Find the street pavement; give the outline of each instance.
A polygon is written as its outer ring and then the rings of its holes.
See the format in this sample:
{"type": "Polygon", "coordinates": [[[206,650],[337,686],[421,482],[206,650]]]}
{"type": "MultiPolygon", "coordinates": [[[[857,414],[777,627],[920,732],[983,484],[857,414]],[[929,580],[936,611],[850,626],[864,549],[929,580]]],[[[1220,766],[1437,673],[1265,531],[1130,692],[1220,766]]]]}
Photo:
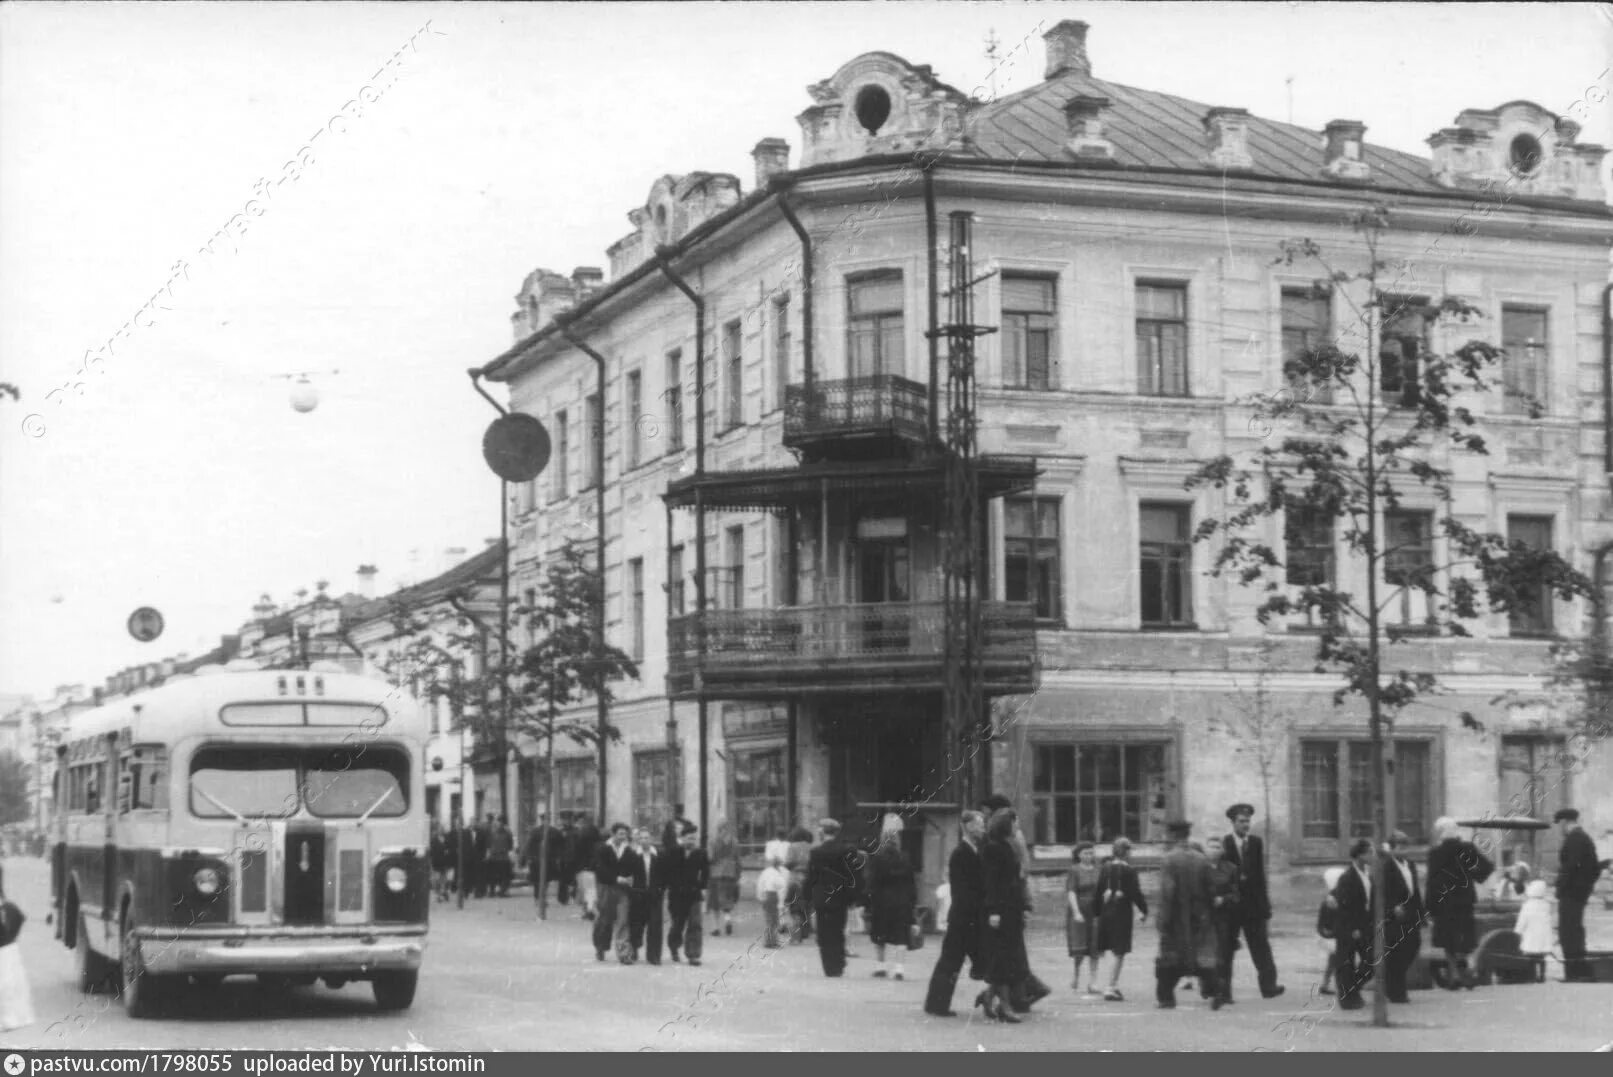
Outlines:
{"type": "MultiPolygon", "coordinates": [[[[874,979],[873,949],[864,936],[851,940],[855,955],[842,979],[824,978],[813,943],[764,949],[757,905],[742,903],[732,936],[709,936],[703,966],[598,963],[576,907],[551,907],[551,919],[538,922],[531,894],[435,905],[426,962],[413,1008],[400,1014],[377,1014],[367,984],[265,991],[249,978],[232,978],[214,992],[188,991],[155,1020],[132,1021],[113,995],[81,996],[74,987],[72,954],[55,941],[45,919],[48,883],[44,861],[12,858],[3,864],[8,894],[30,917],[20,943],[35,993],[36,1025],[0,1034],[0,1046],[66,1049],[159,1048],[699,1051],[1348,1051],[1588,1051],[1613,1042],[1613,985],[1539,985],[1414,992],[1409,1004],[1392,1008],[1393,1028],[1370,1028],[1370,1009],[1345,1014],[1316,992],[1323,955],[1308,927],[1314,911],[1295,910],[1273,921],[1273,948],[1287,995],[1262,1001],[1245,954],[1236,958],[1235,1005],[1213,1013],[1194,991],[1180,988],[1175,1012],[1154,1009],[1150,971],[1156,938],[1151,921],[1140,925],[1120,983],[1127,1001],[1106,1002],[1073,993],[1061,925],[1046,901],[1029,931],[1032,966],[1056,991],[1017,1027],[987,1022],[969,1007],[977,987],[964,977],[954,998],[955,1019],[927,1017],[920,1008],[940,939],[907,956],[905,982],[874,979]]],[[[1596,941],[1613,932],[1613,914],[1592,908],[1589,918],[1596,941]]]]}

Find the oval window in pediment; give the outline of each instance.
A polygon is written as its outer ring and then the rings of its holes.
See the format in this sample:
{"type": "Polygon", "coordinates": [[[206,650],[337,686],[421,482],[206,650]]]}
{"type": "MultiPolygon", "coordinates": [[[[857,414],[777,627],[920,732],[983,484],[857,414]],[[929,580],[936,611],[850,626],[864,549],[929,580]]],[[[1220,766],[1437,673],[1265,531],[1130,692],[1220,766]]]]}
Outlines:
{"type": "Polygon", "coordinates": [[[860,125],[866,129],[870,135],[876,135],[889,118],[892,106],[890,97],[885,89],[878,85],[870,84],[864,86],[858,93],[855,100],[855,114],[860,125]]]}
{"type": "Polygon", "coordinates": [[[1511,168],[1519,174],[1526,176],[1532,174],[1539,168],[1544,156],[1542,146],[1536,138],[1528,134],[1520,134],[1511,140],[1509,151],[1511,168]]]}

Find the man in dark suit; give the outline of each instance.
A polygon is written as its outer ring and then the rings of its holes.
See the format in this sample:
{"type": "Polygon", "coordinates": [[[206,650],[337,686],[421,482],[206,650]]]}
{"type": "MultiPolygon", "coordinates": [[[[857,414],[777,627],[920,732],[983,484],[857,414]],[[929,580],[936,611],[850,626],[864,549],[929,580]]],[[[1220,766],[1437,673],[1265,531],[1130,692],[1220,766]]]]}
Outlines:
{"type": "Polygon", "coordinates": [[[837,820],[827,818],[818,822],[822,843],[811,851],[806,872],[805,888],[812,902],[818,927],[817,939],[823,971],[827,977],[842,977],[846,961],[845,932],[848,909],[862,901],[863,867],[867,857],[851,843],[840,838],[841,825],[837,820]]]}
{"type": "MultiPolygon", "coordinates": [[[[1273,998],[1283,994],[1285,988],[1279,984],[1268,937],[1267,924],[1272,916],[1267,885],[1263,844],[1260,838],[1250,833],[1254,808],[1246,802],[1229,807],[1226,814],[1233,824],[1233,833],[1224,837],[1223,850],[1226,859],[1238,867],[1240,882],[1240,896],[1233,933],[1233,943],[1240,930],[1251,959],[1256,967],[1260,992],[1264,998],[1273,998]]],[[[1227,983],[1221,987],[1230,996],[1231,984],[1227,983]]]]}
{"type": "Polygon", "coordinates": [[[635,957],[642,945],[648,965],[660,965],[663,935],[663,905],[666,891],[668,864],[664,850],[653,845],[648,827],[641,827],[635,832],[636,851],[643,862],[641,877],[643,885],[632,892],[631,942],[635,957]]]}
{"type": "Polygon", "coordinates": [[[666,941],[673,962],[678,964],[682,947],[690,966],[700,966],[703,941],[702,912],[709,880],[709,860],[706,852],[699,844],[699,831],[696,825],[687,821],[680,826],[679,844],[663,849],[665,860],[664,871],[667,882],[667,900],[670,925],[666,941]]]}
{"type": "Polygon", "coordinates": [[[962,838],[948,861],[948,881],[951,891],[951,903],[938,959],[931,976],[923,1011],[936,1016],[955,1016],[951,1001],[964,958],[968,957],[972,963],[978,960],[982,909],[986,892],[979,846],[985,835],[985,819],[979,812],[965,811],[961,818],[962,838]]]}
{"type": "Polygon", "coordinates": [[[628,843],[629,829],[625,823],[614,823],[611,828],[611,839],[599,847],[594,866],[598,892],[598,911],[593,930],[593,939],[597,960],[604,962],[607,948],[613,945],[618,959],[624,965],[632,964],[636,959],[631,942],[631,892],[642,885],[643,861],[628,843]]]}
{"type": "Polygon", "coordinates": [[[1371,952],[1374,935],[1372,908],[1371,860],[1372,846],[1370,839],[1360,838],[1351,847],[1351,866],[1345,869],[1333,891],[1338,910],[1336,942],[1336,980],[1339,990],[1338,1001],[1341,1009],[1354,1010],[1364,1007],[1360,994],[1362,985],[1371,974],[1371,952]]]}
{"type": "Polygon", "coordinates": [[[1410,840],[1403,831],[1395,830],[1391,836],[1383,858],[1385,958],[1385,989],[1390,1002],[1407,1003],[1407,973],[1419,953],[1421,944],[1421,926],[1425,912],[1416,865],[1404,855],[1410,840]]]}
{"type": "Polygon", "coordinates": [[[1558,906],[1558,932],[1564,955],[1564,982],[1595,982],[1595,975],[1586,960],[1586,938],[1583,918],[1585,908],[1603,869],[1597,858],[1597,852],[1593,841],[1580,825],[1577,809],[1565,808],[1555,812],[1554,821],[1562,832],[1556,887],[1558,906]]]}

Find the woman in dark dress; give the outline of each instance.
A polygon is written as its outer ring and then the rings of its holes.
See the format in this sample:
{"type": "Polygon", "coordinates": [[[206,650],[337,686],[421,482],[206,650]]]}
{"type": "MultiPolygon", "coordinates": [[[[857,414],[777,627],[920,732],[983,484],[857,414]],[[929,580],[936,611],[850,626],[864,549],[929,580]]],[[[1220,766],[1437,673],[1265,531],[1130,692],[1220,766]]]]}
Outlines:
{"type": "Polygon", "coordinates": [[[1021,883],[1021,866],[1013,842],[1016,820],[1013,810],[1004,808],[993,813],[989,824],[982,859],[985,895],[983,913],[985,920],[981,941],[981,954],[987,988],[975,1002],[984,1008],[986,1017],[1009,1023],[1020,1023],[1009,1001],[1011,990],[1028,976],[1024,937],[1024,895],[1021,883]]]}
{"type": "Polygon", "coordinates": [[[1149,908],[1140,888],[1136,869],[1129,864],[1130,840],[1119,836],[1113,843],[1113,857],[1104,865],[1099,887],[1099,905],[1096,948],[1100,954],[1106,952],[1115,955],[1109,985],[1103,996],[1107,1001],[1123,1001],[1123,995],[1117,986],[1125,958],[1132,948],[1134,908],[1146,920],[1149,908]]]}
{"type": "Polygon", "coordinates": [[[869,935],[875,948],[876,966],[872,976],[880,979],[886,976],[886,946],[895,950],[889,976],[896,980],[904,980],[903,959],[911,933],[917,900],[917,884],[913,869],[901,851],[900,841],[904,828],[901,817],[891,812],[883,817],[879,845],[870,858],[867,873],[869,892],[869,935]]]}
{"type": "Polygon", "coordinates": [[[1451,817],[1443,817],[1435,822],[1436,845],[1430,850],[1425,885],[1426,905],[1433,918],[1432,945],[1444,949],[1447,957],[1446,986],[1453,991],[1463,986],[1472,990],[1478,979],[1467,959],[1476,947],[1475,909],[1478,886],[1494,872],[1494,865],[1469,841],[1462,839],[1457,823],[1451,817]]]}

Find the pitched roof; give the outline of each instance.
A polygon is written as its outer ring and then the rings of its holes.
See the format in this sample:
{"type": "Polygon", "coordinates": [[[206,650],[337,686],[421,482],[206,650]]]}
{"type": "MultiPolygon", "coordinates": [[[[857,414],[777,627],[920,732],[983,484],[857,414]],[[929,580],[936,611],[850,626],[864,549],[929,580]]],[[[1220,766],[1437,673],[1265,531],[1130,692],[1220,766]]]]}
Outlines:
{"type": "Polygon", "coordinates": [[[380,597],[346,607],[343,612],[343,624],[352,625],[388,618],[395,608],[418,609],[442,601],[466,586],[493,579],[504,555],[505,543],[501,540],[490,544],[481,551],[438,576],[380,597]]]}
{"type": "MultiPolygon", "coordinates": [[[[1112,103],[1104,124],[1104,136],[1113,144],[1115,163],[1154,168],[1206,170],[1203,118],[1211,106],[1157,91],[1138,89],[1067,70],[1053,78],[983,106],[970,117],[970,136],[979,155],[992,159],[1071,162],[1064,145],[1068,139],[1064,105],[1076,95],[1107,97],[1112,103]]],[[[1254,173],[1286,179],[1323,180],[1323,133],[1250,115],[1248,119],[1248,146],[1254,173]]],[[[1371,169],[1372,185],[1446,192],[1432,179],[1430,159],[1367,143],[1362,152],[1371,169]]]]}

